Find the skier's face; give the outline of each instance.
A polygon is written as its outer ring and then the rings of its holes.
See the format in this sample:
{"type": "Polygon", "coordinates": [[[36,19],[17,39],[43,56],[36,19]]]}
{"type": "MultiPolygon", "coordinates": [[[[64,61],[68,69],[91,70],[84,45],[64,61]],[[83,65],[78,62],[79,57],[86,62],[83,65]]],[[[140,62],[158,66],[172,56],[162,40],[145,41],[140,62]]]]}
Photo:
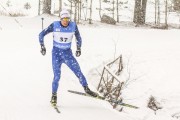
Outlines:
{"type": "Polygon", "coordinates": [[[66,27],[67,26],[68,26],[70,19],[71,18],[66,17],[65,18],[61,18],[61,24],[66,27]]]}

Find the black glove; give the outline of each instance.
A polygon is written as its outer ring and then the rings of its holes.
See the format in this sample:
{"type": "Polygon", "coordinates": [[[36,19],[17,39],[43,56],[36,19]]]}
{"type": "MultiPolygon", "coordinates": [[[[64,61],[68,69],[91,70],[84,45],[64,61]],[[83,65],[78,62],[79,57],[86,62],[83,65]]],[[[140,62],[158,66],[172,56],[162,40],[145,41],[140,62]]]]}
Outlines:
{"type": "Polygon", "coordinates": [[[76,53],[76,57],[79,57],[81,54],[81,48],[79,47],[77,47],[76,53]]]}
{"type": "Polygon", "coordinates": [[[42,55],[45,55],[46,53],[46,49],[44,45],[45,44],[41,44],[41,51],[40,51],[42,55]]]}

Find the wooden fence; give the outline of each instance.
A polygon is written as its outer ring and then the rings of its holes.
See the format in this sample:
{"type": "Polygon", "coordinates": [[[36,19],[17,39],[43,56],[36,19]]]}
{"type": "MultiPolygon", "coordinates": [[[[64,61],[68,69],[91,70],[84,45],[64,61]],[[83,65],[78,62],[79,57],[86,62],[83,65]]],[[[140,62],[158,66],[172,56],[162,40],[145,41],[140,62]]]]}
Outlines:
{"type": "MultiPolygon", "coordinates": [[[[121,100],[121,96],[119,95],[121,95],[122,85],[124,84],[119,78],[120,75],[123,69],[122,56],[121,54],[120,56],[113,61],[104,66],[100,80],[97,90],[101,93],[108,99],[121,100]]],[[[110,103],[112,104],[115,109],[117,106],[116,104],[110,103]]]]}

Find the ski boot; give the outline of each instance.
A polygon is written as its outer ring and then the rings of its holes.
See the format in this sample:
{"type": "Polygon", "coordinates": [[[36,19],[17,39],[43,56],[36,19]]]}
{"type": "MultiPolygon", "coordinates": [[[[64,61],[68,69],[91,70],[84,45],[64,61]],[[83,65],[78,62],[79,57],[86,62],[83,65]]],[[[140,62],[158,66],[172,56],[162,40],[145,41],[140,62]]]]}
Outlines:
{"type": "Polygon", "coordinates": [[[84,89],[85,93],[93,97],[98,97],[98,94],[90,90],[88,86],[84,86],[84,89]]]}
{"type": "Polygon", "coordinates": [[[51,98],[51,102],[50,100],[52,106],[56,106],[57,102],[57,94],[55,93],[53,93],[51,98]]]}

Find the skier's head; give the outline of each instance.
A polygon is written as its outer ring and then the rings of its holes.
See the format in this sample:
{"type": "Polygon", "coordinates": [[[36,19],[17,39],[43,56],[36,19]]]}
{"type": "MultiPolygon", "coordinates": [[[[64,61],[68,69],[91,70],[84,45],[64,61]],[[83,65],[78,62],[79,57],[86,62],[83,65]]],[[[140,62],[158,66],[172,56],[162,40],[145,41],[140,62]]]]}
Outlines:
{"type": "Polygon", "coordinates": [[[70,12],[69,14],[68,10],[64,9],[60,12],[60,17],[63,18],[70,18],[70,12]]]}
{"type": "Polygon", "coordinates": [[[61,11],[60,14],[61,24],[64,26],[68,26],[68,24],[70,20],[70,16],[69,12],[65,9],[61,11]]]}

